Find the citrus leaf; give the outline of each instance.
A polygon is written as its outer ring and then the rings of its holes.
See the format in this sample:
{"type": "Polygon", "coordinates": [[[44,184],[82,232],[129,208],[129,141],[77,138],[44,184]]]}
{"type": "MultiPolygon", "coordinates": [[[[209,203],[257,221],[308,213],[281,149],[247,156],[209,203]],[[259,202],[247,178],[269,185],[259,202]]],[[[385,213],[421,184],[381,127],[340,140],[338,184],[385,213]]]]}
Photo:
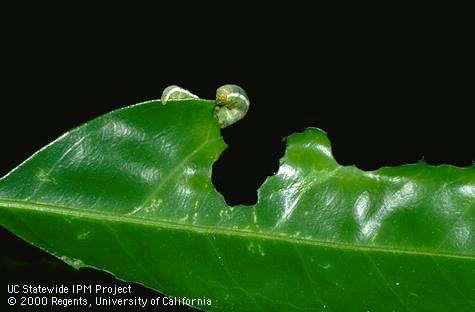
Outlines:
{"type": "Polygon", "coordinates": [[[158,101],[147,102],[112,112],[72,130],[41,150],[0,180],[0,223],[15,234],[77,268],[88,266],[111,272],[118,278],[139,283],[171,296],[193,298],[211,298],[212,306],[195,301],[189,304],[200,309],[214,311],[473,311],[475,303],[475,167],[461,168],[445,165],[435,167],[420,163],[365,172],[353,166],[340,166],[333,157],[327,136],[319,129],[311,128],[287,138],[287,148],[277,173],[266,180],[260,190],[257,205],[229,207],[211,183],[211,166],[226,146],[220,135],[220,124],[213,116],[215,101],[193,100],[169,101],[165,107],[158,101]]]}

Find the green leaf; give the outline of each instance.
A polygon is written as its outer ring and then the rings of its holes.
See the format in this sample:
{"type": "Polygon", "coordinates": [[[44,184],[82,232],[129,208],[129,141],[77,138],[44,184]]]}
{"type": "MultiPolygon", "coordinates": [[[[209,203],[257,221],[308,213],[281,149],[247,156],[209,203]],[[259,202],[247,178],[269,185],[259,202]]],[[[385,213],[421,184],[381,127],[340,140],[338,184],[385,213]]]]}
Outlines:
{"type": "Polygon", "coordinates": [[[60,258],[76,268],[88,266],[111,272],[120,279],[137,282],[172,296],[192,298],[211,298],[212,306],[192,305],[201,309],[215,311],[474,311],[475,300],[475,167],[461,168],[445,165],[434,167],[421,163],[366,172],[351,166],[340,166],[333,158],[327,136],[319,129],[311,128],[287,138],[287,148],[277,173],[262,185],[256,205],[229,207],[211,183],[211,166],[226,146],[220,135],[220,126],[213,116],[215,101],[183,100],[170,102],[165,106],[153,101],[114,111],[69,132],[35,154],[0,181],[0,223],[18,236],[60,258]]]}

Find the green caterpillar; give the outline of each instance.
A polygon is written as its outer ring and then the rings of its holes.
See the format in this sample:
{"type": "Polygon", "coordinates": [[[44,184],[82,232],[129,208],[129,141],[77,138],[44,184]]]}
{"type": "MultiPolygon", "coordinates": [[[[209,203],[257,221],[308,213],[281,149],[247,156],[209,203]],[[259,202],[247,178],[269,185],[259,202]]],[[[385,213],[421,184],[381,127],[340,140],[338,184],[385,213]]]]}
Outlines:
{"type": "MultiPolygon", "coordinates": [[[[214,112],[214,116],[218,121],[221,127],[224,128],[233,124],[245,116],[249,108],[250,102],[246,93],[241,87],[231,84],[227,84],[217,89],[216,94],[216,106],[214,112]]],[[[170,100],[178,100],[195,99],[199,97],[187,90],[175,85],[173,85],[164,89],[161,99],[162,104],[165,105],[170,100]]]]}

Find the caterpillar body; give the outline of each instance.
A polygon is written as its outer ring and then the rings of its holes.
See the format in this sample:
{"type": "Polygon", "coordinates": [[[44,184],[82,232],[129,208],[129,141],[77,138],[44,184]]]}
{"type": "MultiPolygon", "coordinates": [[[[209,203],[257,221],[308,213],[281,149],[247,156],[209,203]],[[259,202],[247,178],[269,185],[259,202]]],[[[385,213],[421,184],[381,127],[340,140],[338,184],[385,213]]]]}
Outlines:
{"type": "Polygon", "coordinates": [[[224,128],[235,123],[244,117],[248,111],[250,102],[246,93],[242,88],[236,85],[231,84],[227,84],[217,89],[216,96],[216,105],[215,109],[214,114],[220,124],[221,128],[224,128]]]}
{"type": "MultiPolygon", "coordinates": [[[[217,120],[221,128],[224,128],[233,124],[243,118],[248,111],[250,102],[246,93],[241,87],[231,84],[227,84],[217,89],[216,94],[216,105],[214,111],[214,116],[217,120]]],[[[164,89],[161,98],[161,102],[164,106],[170,100],[178,100],[197,99],[198,97],[189,91],[176,85],[172,85],[164,89]]]]}
{"type": "Polygon", "coordinates": [[[161,98],[161,102],[164,106],[170,100],[181,100],[194,99],[198,99],[198,96],[195,95],[189,91],[185,89],[175,85],[171,85],[171,86],[166,87],[163,92],[161,98]]]}

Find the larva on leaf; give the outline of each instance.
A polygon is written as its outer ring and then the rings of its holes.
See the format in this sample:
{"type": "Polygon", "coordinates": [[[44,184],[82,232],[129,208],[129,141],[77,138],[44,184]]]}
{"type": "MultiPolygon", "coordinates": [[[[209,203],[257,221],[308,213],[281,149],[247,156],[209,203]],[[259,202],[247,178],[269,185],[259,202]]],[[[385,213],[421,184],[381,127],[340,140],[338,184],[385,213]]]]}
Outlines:
{"type": "Polygon", "coordinates": [[[170,100],[181,100],[194,99],[198,99],[198,96],[195,95],[189,91],[185,89],[175,85],[171,85],[171,86],[166,87],[163,92],[161,98],[161,102],[164,106],[170,100]]]}
{"type": "Polygon", "coordinates": [[[217,119],[221,127],[224,128],[234,123],[243,118],[246,114],[249,108],[250,102],[246,93],[242,88],[236,85],[231,84],[227,84],[217,89],[216,96],[216,105],[214,115],[217,119]]]}
{"type": "MultiPolygon", "coordinates": [[[[250,102],[246,93],[241,87],[231,84],[227,84],[217,89],[216,94],[216,106],[214,110],[214,116],[218,121],[221,128],[224,128],[235,123],[245,116],[249,108],[250,102]]],[[[161,98],[161,102],[164,106],[170,100],[177,100],[198,99],[199,97],[185,89],[175,85],[171,85],[164,89],[161,98]]]]}

